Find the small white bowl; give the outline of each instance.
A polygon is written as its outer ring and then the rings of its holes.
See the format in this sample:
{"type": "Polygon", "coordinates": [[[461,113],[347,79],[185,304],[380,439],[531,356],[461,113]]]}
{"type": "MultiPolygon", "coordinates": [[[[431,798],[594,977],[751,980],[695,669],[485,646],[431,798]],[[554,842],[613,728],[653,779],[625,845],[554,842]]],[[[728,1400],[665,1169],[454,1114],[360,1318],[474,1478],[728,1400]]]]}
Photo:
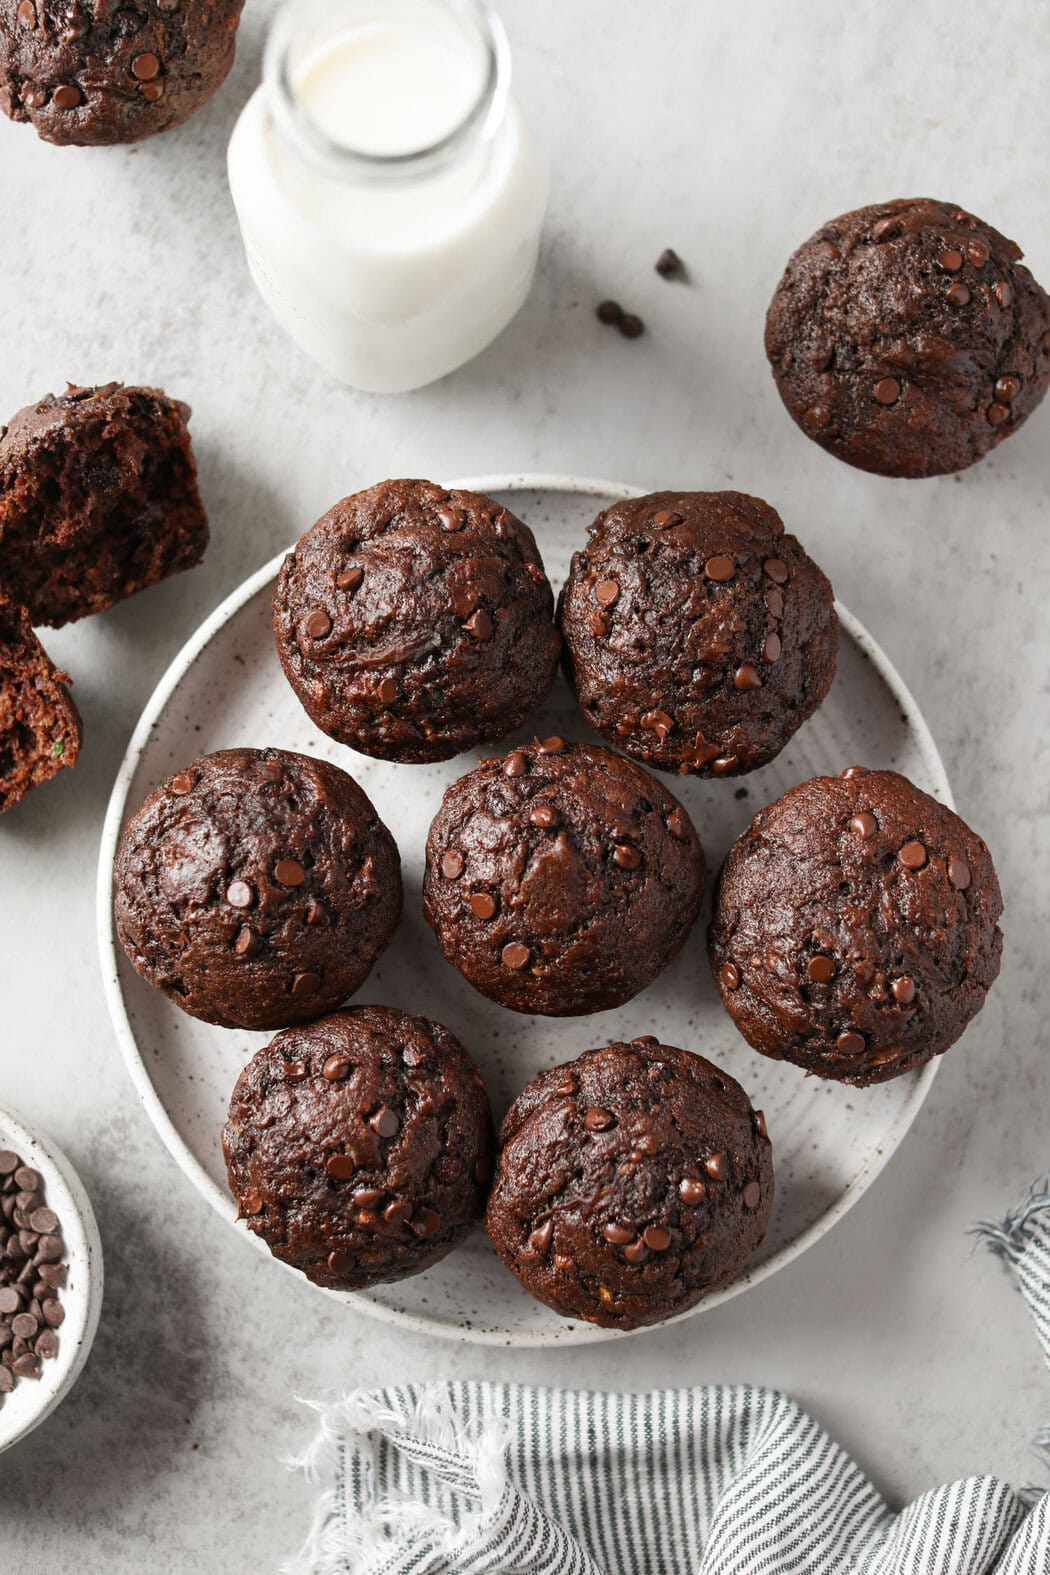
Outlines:
{"type": "Polygon", "coordinates": [[[23,1439],[51,1413],[72,1389],[85,1363],[95,1337],[103,1296],[103,1270],[101,1244],[90,1202],[80,1180],[63,1154],[43,1133],[31,1131],[17,1115],[0,1109],[0,1150],[12,1150],[43,1177],[45,1205],[56,1213],[65,1247],[64,1262],[69,1266],[66,1284],[58,1294],[66,1316],[58,1331],[59,1347],[57,1357],[42,1362],[40,1379],[17,1379],[13,1392],[4,1396],[0,1411],[0,1453],[23,1439]]]}

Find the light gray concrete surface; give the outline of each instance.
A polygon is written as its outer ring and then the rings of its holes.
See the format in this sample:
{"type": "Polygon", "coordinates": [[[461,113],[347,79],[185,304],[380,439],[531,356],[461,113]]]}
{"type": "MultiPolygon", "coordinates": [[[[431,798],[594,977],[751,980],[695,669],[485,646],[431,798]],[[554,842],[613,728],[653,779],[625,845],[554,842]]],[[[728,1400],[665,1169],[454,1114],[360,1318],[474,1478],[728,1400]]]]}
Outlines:
{"type": "Polygon", "coordinates": [[[303,1532],[307,1492],[280,1463],[310,1428],[296,1395],[443,1374],[623,1388],[742,1378],[782,1387],[812,1410],[898,1502],[952,1476],[992,1470],[1017,1483],[1041,1473],[1028,1439],[1050,1410],[1050,1388],[1019,1300],[995,1260],[971,1253],[967,1224],[1003,1212],[1047,1164],[1048,694],[1050,408],[991,458],[961,477],[913,483],[878,480],[837,464],[799,435],[780,406],[761,351],[764,308],[789,251],[824,219],[865,201],[924,193],[964,203],[1021,241],[1036,275],[1050,280],[1050,212],[1045,201],[1050,7],[1023,0],[996,14],[972,0],[916,6],[907,0],[744,0],[729,6],[685,0],[504,0],[522,96],[555,148],[553,197],[539,281],[522,315],[481,359],[435,387],[405,398],[364,397],[332,384],[285,341],[251,291],[225,186],[223,150],[234,117],[255,81],[270,3],[249,0],[236,69],[224,92],[187,128],[129,151],[51,150],[24,127],[0,124],[0,232],[4,309],[0,412],[71,381],[155,381],[188,400],[214,540],[203,568],[48,641],[74,672],[87,735],[80,765],[0,822],[0,1098],[50,1130],[75,1162],[96,1203],[106,1253],[109,1293],[95,1352],[76,1393],[42,1430],[0,1461],[0,1569],[21,1574],[273,1570],[303,1532]],[[392,473],[441,477],[505,470],[575,471],[653,486],[742,487],[772,499],[902,670],[940,741],[961,811],[992,843],[1007,899],[1005,968],[987,1008],[950,1057],[916,1126],[884,1175],[844,1223],[802,1260],[734,1303],[667,1332],[568,1353],[484,1351],[409,1336],[329,1305],[240,1244],[178,1173],[140,1110],[112,1038],[99,981],[93,910],[96,845],[109,786],[137,714],[168,660],[220,597],[344,493],[392,473]],[[591,309],[607,293],[643,313],[650,332],[635,344],[599,327],[591,309]],[[690,285],[660,282],[652,260],[669,243],[689,261],[690,285]]]}

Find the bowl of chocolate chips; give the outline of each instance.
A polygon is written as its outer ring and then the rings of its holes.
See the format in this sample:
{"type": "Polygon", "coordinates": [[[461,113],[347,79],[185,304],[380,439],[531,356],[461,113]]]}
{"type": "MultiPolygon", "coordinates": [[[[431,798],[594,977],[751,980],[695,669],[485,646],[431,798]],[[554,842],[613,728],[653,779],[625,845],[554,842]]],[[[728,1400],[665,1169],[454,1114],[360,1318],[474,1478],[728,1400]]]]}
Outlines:
{"type": "Polygon", "coordinates": [[[0,1452],[21,1441],[59,1405],[75,1384],[90,1351],[98,1323],[103,1285],[101,1246],[89,1198],[67,1159],[47,1137],[13,1114],[0,1110],[0,1452]]]}

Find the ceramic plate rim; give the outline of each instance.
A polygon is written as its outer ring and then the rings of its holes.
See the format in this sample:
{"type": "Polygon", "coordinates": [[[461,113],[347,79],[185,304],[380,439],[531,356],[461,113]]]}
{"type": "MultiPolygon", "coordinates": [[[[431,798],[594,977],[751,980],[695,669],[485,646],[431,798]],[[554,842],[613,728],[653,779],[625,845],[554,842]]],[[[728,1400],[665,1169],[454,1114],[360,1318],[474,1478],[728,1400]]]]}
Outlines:
{"type": "MultiPolygon", "coordinates": [[[[96,896],[97,930],[105,996],[123,1059],[151,1123],[178,1166],[212,1207],[231,1225],[238,1225],[235,1201],[212,1181],[178,1132],[152,1082],[133,1030],[120,982],[118,945],[112,914],[112,868],[132,780],[155,725],[184,676],[231,618],[274,579],[290,547],[285,547],[239,585],[208,615],[175,655],[143,709],[121,761],[108,804],[101,839],[96,896]]],[[[923,1104],[941,1063],[936,1059],[926,1065],[876,1151],[826,1212],[777,1252],[689,1310],[652,1328],[661,1329],[711,1309],[771,1277],[822,1239],[859,1201],[897,1150],[923,1104]]],[[[328,1295],[373,1317],[411,1331],[476,1344],[527,1348],[590,1343],[644,1333],[645,1329],[626,1332],[580,1323],[525,1333],[459,1327],[371,1300],[364,1295],[325,1291],[328,1295]]],[[[836,599],[841,626],[864,653],[901,706],[941,802],[955,808],[948,777],[933,735],[908,687],[884,650],[854,615],[836,599]]],[[[549,492],[624,499],[643,496],[650,490],[618,482],[562,474],[525,473],[488,475],[449,482],[449,486],[490,494],[549,492]]],[[[239,1236],[270,1257],[260,1237],[238,1230],[239,1236]]]]}

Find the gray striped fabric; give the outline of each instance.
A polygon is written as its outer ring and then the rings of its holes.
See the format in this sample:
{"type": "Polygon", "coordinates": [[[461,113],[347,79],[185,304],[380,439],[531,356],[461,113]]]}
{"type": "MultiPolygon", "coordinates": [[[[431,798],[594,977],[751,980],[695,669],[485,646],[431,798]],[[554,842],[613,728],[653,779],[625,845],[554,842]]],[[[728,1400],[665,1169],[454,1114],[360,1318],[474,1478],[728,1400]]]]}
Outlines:
{"type": "MultiPolygon", "coordinates": [[[[1050,1575],[1050,1493],[1029,1502],[995,1477],[974,1477],[934,1489],[894,1514],[854,1463],[813,1420],[782,1394],[746,1386],[718,1386],[636,1395],[566,1392],[466,1382],[354,1393],[319,1410],[319,1435],[299,1464],[322,1489],[313,1530],[300,1556],[283,1567],[291,1575],[647,1575],[1043,1575],[1050,1575]]],[[[1050,1363],[1050,1189],[1044,1181],[1005,1222],[976,1229],[1014,1269],[1050,1363]]]]}

